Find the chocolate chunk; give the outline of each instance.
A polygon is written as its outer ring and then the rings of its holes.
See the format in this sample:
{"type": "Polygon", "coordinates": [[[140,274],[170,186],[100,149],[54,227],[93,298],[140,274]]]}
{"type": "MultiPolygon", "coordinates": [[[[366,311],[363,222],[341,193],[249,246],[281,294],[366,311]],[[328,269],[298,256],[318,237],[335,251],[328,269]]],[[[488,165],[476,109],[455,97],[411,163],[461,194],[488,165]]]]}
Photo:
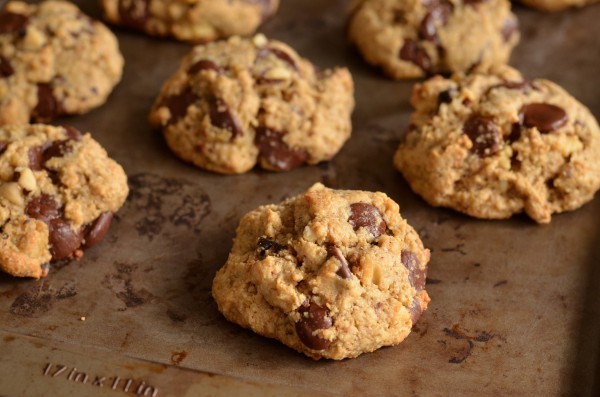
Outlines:
{"type": "Polygon", "coordinates": [[[486,95],[493,90],[498,88],[502,88],[528,91],[533,87],[531,82],[527,80],[521,81],[506,81],[502,83],[493,85],[486,90],[485,95],[486,95]]]}
{"type": "Polygon", "coordinates": [[[6,150],[8,146],[8,142],[2,141],[0,141],[0,155],[2,155],[6,150]]]}
{"type": "Polygon", "coordinates": [[[203,59],[196,62],[189,67],[187,71],[188,74],[193,75],[203,70],[212,70],[217,73],[221,73],[225,70],[210,60],[203,59]]]}
{"type": "Polygon", "coordinates": [[[165,106],[169,109],[170,113],[170,118],[168,122],[168,125],[172,124],[176,122],[187,114],[188,107],[195,102],[200,98],[194,93],[191,87],[187,87],[184,91],[179,94],[173,95],[168,97],[163,100],[163,106],[165,106]]]}
{"type": "Polygon", "coordinates": [[[4,57],[0,55],[0,77],[5,78],[7,78],[14,74],[14,70],[11,65],[9,61],[4,57]]]}
{"type": "Polygon", "coordinates": [[[48,225],[49,231],[49,235],[50,251],[52,255],[52,260],[60,260],[68,258],[76,250],[81,246],[82,239],[83,237],[81,231],[74,231],[66,220],[59,218],[50,220],[48,225]]]}
{"type": "Polygon", "coordinates": [[[258,60],[267,56],[271,54],[286,63],[290,66],[295,70],[298,71],[297,65],[292,57],[286,52],[282,50],[275,48],[268,47],[264,47],[258,52],[256,60],[258,60]]]}
{"type": "Polygon", "coordinates": [[[401,250],[401,261],[406,268],[409,272],[409,282],[418,292],[424,289],[426,281],[426,277],[427,269],[420,269],[420,263],[415,253],[411,251],[407,250],[401,250]]]}
{"type": "Polygon", "coordinates": [[[439,21],[441,25],[445,25],[449,16],[452,11],[452,6],[450,3],[443,1],[432,1],[427,6],[429,10],[419,26],[419,37],[424,40],[432,41],[437,43],[438,41],[436,22],[439,21]]]}
{"type": "Polygon", "coordinates": [[[263,237],[260,237],[257,243],[259,250],[259,256],[263,259],[269,254],[276,254],[285,249],[286,247],[273,241],[263,237]]]}
{"type": "Polygon", "coordinates": [[[425,50],[414,40],[410,39],[406,39],[404,44],[400,51],[399,55],[401,59],[411,62],[415,64],[421,68],[426,73],[430,71],[432,66],[431,61],[425,50]]]}
{"type": "Polygon", "coordinates": [[[522,107],[520,111],[519,116],[524,126],[530,128],[537,128],[542,133],[547,133],[555,131],[567,123],[568,117],[565,111],[561,108],[552,104],[542,103],[531,103],[522,107]]]}
{"type": "Polygon", "coordinates": [[[505,20],[503,25],[501,29],[501,33],[504,41],[509,42],[513,35],[519,31],[519,27],[518,20],[515,18],[510,17],[505,20]]]}
{"type": "Polygon", "coordinates": [[[412,323],[413,325],[417,323],[419,319],[422,314],[422,310],[421,308],[420,301],[416,298],[414,298],[411,306],[409,309],[411,316],[412,323]]]}
{"type": "Polygon", "coordinates": [[[286,133],[273,130],[265,127],[258,127],[256,130],[256,144],[259,150],[259,156],[261,160],[265,162],[274,169],[280,171],[290,170],[296,168],[305,163],[308,157],[307,153],[304,150],[291,148],[282,140],[286,133]]]}
{"type": "Polygon", "coordinates": [[[149,9],[149,0],[132,1],[132,0],[128,2],[124,1],[118,1],[119,9],[120,23],[124,26],[139,30],[143,30],[147,21],[150,16],[149,9]]]}
{"type": "Polygon", "coordinates": [[[62,157],[66,154],[70,153],[72,150],[72,146],[69,144],[70,140],[63,140],[59,141],[53,141],[43,152],[41,156],[41,164],[43,168],[47,161],[54,157],[62,157]]]}
{"type": "Polygon", "coordinates": [[[236,116],[230,110],[225,102],[220,99],[213,99],[210,103],[210,118],[213,125],[219,128],[225,129],[231,133],[231,142],[238,136],[243,135],[243,130],[236,116]]]}
{"type": "Polygon", "coordinates": [[[352,279],[352,273],[350,269],[347,261],[340,249],[336,245],[330,244],[327,249],[329,255],[336,258],[340,263],[340,267],[336,273],[337,275],[344,279],[352,279]]]}
{"type": "Polygon", "coordinates": [[[39,83],[37,86],[38,103],[33,111],[33,115],[36,120],[42,122],[47,122],[65,113],[62,103],[54,97],[52,86],[47,83],[39,83]]]}
{"type": "Polygon", "coordinates": [[[32,170],[37,171],[42,170],[43,162],[43,152],[46,148],[43,146],[39,146],[37,147],[33,147],[29,149],[28,154],[29,166],[32,170]]]}
{"type": "Polygon", "coordinates": [[[44,194],[42,194],[33,198],[27,205],[25,209],[25,213],[31,218],[39,220],[47,224],[52,220],[60,218],[62,216],[62,212],[57,204],[51,196],[44,194]]]}
{"type": "Polygon", "coordinates": [[[463,127],[463,131],[470,139],[473,145],[471,151],[482,157],[491,156],[499,151],[503,140],[499,128],[490,117],[475,115],[469,118],[465,123],[463,127]]]}
{"type": "Polygon", "coordinates": [[[72,140],[79,141],[81,138],[83,134],[76,128],[71,126],[65,125],[61,126],[65,129],[67,137],[72,140]]]}
{"type": "Polygon", "coordinates": [[[513,123],[511,128],[511,132],[508,138],[509,142],[515,142],[519,140],[521,136],[521,127],[520,123],[513,123]]]}
{"type": "Polygon", "coordinates": [[[359,228],[364,227],[376,238],[385,233],[387,228],[387,225],[381,214],[377,208],[370,204],[360,202],[358,203],[354,203],[350,205],[351,213],[348,222],[353,226],[354,230],[358,230],[359,228]]]}
{"type": "Polygon", "coordinates": [[[453,99],[453,95],[458,91],[454,88],[450,88],[450,89],[440,92],[438,96],[438,107],[443,103],[451,103],[453,99]]]}
{"type": "Polygon", "coordinates": [[[14,13],[7,11],[3,11],[0,15],[0,34],[13,33],[19,33],[24,32],[29,22],[29,18],[25,15],[14,13]]]}
{"type": "Polygon", "coordinates": [[[333,324],[332,320],[329,316],[328,311],[316,303],[305,301],[298,310],[301,315],[301,319],[296,325],[296,331],[299,338],[304,345],[311,349],[318,350],[322,350],[326,349],[330,346],[331,342],[314,334],[315,331],[330,328],[333,324]]]}
{"type": "Polygon", "coordinates": [[[85,228],[84,237],[85,241],[83,245],[85,248],[89,248],[95,245],[101,241],[104,237],[109,229],[113,216],[113,212],[103,212],[95,221],[85,228]]]}

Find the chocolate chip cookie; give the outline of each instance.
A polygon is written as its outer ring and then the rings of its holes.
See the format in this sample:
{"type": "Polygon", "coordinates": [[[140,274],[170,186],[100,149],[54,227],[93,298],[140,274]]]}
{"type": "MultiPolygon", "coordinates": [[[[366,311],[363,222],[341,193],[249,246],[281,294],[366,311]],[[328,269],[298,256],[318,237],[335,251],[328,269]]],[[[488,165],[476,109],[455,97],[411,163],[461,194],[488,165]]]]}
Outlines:
{"type": "Polygon", "coordinates": [[[381,67],[386,74],[395,79],[414,78],[436,73],[467,71],[473,69],[477,65],[486,66],[506,63],[514,46],[518,43],[520,37],[517,18],[510,10],[510,1],[504,0],[354,0],[348,29],[350,41],[355,44],[367,62],[381,67]]]}
{"type": "Polygon", "coordinates": [[[347,69],[319,70],[284,43],[267,39],[261,34],[251,39],[233,38],[196,47],[183,61],[178,71],[164,85],[150,115],[151,125],[162,130],[168,145],[177,156],[202,168],[222,173],[244,173],[258,164],[265,169],[277,171],[289,170],[306,163],[312,164],[331,159],[340,149],[351,133],[351,113],[354,106],[352,78],[347,69]]]}
{"type": "Polygon", "coordinates": [[[398,205],[384,194],[361,191],[332,190],[316,183],[305,193],[276,205],[262,206],[244,216],[237,230],[232,250],[226,263],[216,274],[212,290],[219,309],[227,319],[267,337],[274,338],[314,359],[328,358],[337,360],[356,356],[385,346],[398,344],[406,338],[430,300],[424,288],[430,254],[415,231],[400,215],[398,205]]]}
{"type": "Polygon", "coordinates": [[[55,127],[38,124],[0,127],[0,270],[16,276],[38,278],[47,275],[49,262],[80,257],[84,248],[89,248],[100,242],[109,228],[113,214],[122,206],[128,193],[127,178],[121,166],[107,156],[106,151],[88,134],[83,135],[77,129],[70,127],[55,127]]]}
{"type": "Polygon", "coordinates": [[[582,7],[593,4],[598,2],[600,0],[519,0],[523,4],[536,9],[549,12],[553,12],[562,11],[573,7],[577,8],[582,7]]]}
{"type": "Polygon", "coordinates": [[[130,0],[101,0],[106,20],[116,24],[136,30],[145,32],[150,35],[162,37],[169,36],[179,40],[202,43],[235,35],[249,35],[255,32],[260,25],[277,11],[280,0],[130,0]]]}
{"type": "Polygon", "coordinates": [[[539,223],[549,223],[552,214],[576,209],[591,200],[600,186],[600,130],[597,122],[589,110],[556,84],[542,79],[526,80],[517,70],[504,66],[448,79],[437,76],[415,87],[411,101],[415,108],[408,131],[395,156],[395,164],[415,191],[433,206],[446,206],[478,218],[500,219],[524,212],[539,223]]]}
{"type": "Polygon", "coordinates": [[[123,66],[123,59],[119,51],[116,38],[103,24],[86,16],[72,3],[61,1],[45,1],[36,6],[14,1],[6,4],[0,13],[0,125],[18,123],[23,124],[33,120],[44,123],[62,115],[83,113],[101,105],[121,78],[123,66]]]}

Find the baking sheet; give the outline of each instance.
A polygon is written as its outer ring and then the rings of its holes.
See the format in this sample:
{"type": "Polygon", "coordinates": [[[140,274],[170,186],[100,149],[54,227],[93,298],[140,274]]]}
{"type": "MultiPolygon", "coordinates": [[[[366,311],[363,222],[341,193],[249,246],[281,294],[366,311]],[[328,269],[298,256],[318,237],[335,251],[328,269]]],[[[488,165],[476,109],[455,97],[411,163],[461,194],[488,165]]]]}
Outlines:
{"type": "MultiPolygon", "coordinates": [[[[575,212],[554,216],[551,225],[541,226],[521,215],[507,221],[480,221],[446,210],[429,207],[413,193],[392,166],[392,157],[410,115],[409,96],[414,82],[395,82],[383,78],[377,70],[366,65],[344,39],[346,1],[283,0],[279,14],[261,29],[269,36],[285,41],[321,67],[348,65],[355,79],[357,104],[352,138],[332,162],[279,174],[255,170],[245,175],[223,176],[201,171],[176,159],[146,122],[148,111],[164,80],[176,70],[180,59],[191,46],[117,30],[126,62],[124,78],[106,105],[86,115],[58,120],[90,132],[127,171],[132,192],[103,243],[87,251],[83,259],[54,267],[44,280],[19,280],[0,274],[0,396],[69,395],[233,395],[374,395],[425,396],[448,395],[597,395],[600,330],[600,198],[575,212]],[[249,210],[299,193],[318,180],[333,188],[383,190],[401,205],[401,213],[419,232],[432,252],[427,289],[433,300],[412,333],[402,344],[349,360],[315,362],[276,342],[256,335],[222,319],[209,292],[215,271],[225,262],[238,221],[249,210]]],[[[546,77],[562,85],[600,117],[600,4],[551,16],[516,6],[523,37],[510,62],[530,77],[546,77]]],[[[101,14],[95,0],[77,2],[90,16],[101,14]]]]}

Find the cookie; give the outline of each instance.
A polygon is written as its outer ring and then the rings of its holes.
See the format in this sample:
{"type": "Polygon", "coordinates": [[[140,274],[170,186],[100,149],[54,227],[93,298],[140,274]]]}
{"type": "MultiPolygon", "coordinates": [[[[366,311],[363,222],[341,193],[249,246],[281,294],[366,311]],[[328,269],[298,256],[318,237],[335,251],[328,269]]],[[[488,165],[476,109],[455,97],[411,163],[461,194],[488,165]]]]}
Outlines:
{"type": "Polygon", "coordinates": [[[367,62],[382,68],[386,75],[394,79],[415,78],[431,74],[467,71],[473,69],[476,65],[487,66],[506,63],[520,36],[517,17],[510,10],[511,4],[507,0],[354,0],[348,30],[349,40],[354,43],[367,62]]]}
{"type": "Polygon", "coordinates": [[[19,277],[43,277],[48,273],[48,262],[80,257],[84,248],[92,247],[101,241],[110,226],[112,216],[123,204],[128,193],[127,178],[121,166],[107,156],[106,151],[88,134],[83,135],[73,127],[55,127],[40,125],[15,125],[0,127],[0,270],[19,277]]]}
{"type": "Polygon", "coordinates": [[[277,339],[286,345],[314,359],[326,358],[339,360],[403,342],[431,300],[424,288],[430,252],[423,245],[417,233],[400,215],[398,205],[381,192],[331,190],[317,183],[305,193],[276,205],[262,206],[244,216],[237,230],[232,250],[225,265],[218,271],[213,282],[212,292],[219,309],[227,319],[264,336],[277,339]]]}
{"type": "Polygon", "coordinates": [[[331,159],[351,135],[351,113],[354,106],[352,77],[347,69],[319,70],[284,43],[267,39],[261,34],[251,39],[233,38],[196,47],[183,60],[179,69],[164,85],[150,115],[150,122],[154,128],[161,129],[168,145],[177,156],[202,168],[221,173],[242,173],[251,169],[258,163],[263,168],[276,171],[290,170],[306,163],[313,164],[331,159]]]}
{"type": "Polygon", "coordinates": [[[543,11],[549,12],[553,12],[562,11],[573,7],[577,8],[582,7],[593,4],[598,2],[600,0],[520,0],[521,3],[527,6],[543,11]]]}
{"type": "Polygon", "coordinates": [[[542,79],[526,80],[517,70],[503,66],[465,76],[458,75],[449,80],[438,76],[415,86],[411,101],[415,108],[407,134],[396,152],[394,162],[414,190],[432,205],[449,207],[477,218],[500,219],[524,212],[539,223],[549,223],[552,214],[576,209],[591,200],[600,186],[600,130],[597,122],[589,110],[556,84],[542,79]]]}
{"type": "Polygon", "coordinates": [[[62,115],[84,113],[103,104],[114,87],[120,80],[124,63],[115,36],[101,23],[86,16],[72,3],[61,1],[45,1],[36,6],[14,1],[7,3],[0,13],[0,125],[11,124],[24,124],[30,121],[46,122],[62,115]]]}
{"type": "Polygon", "coordinates": [[[199,43],[203,43],[236,35],[252,35],[260,25],[277,11],[280,0],[123,0],[101,0],[106,20],[112,23],[160,37],[173,37],[179,40],[199,43]]]}

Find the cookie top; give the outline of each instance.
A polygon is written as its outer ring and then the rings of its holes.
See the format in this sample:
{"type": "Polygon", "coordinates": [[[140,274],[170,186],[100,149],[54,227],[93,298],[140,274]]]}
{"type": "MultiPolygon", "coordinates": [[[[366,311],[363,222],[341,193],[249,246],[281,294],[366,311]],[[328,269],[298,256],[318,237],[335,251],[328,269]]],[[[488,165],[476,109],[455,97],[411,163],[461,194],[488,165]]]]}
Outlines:
{"type": "Polygon", "coordinates": [[[527,80],[516,70],[505,66],[464,76],[456,75],[451,80],[437,76],[415,87],[411,101],[415,108],[409,129],[395,156],[395,165],[403,174],[415,192],[422,196],[432,205],[450,207],[475,217],[495,219],[506,218],[523,211],[540,224],[550,222],[551,214],[576,209],[593,198],[594,194],[600,187],[600,130],[597,122],[589,110],[556,84],[542,79],[527,80]]]}
{"type": "Polygon", "coordinates": [[[398,205],[384,194],[361,191],[332,190],[316,183],[305,193],[276,205],[262,206],[244,216],[237,230],[232,250],[226,263],[216,274],[212,290],[219,309],[226,318],[267,337],[275,338],[292,348],[315,359],[323,358],[342,359],[373,351],[383,346],[396,344],[405,339],[429,302],[425,286],[429,250],[425,249],[417,233],[400,215],[398,205]]]}
{"type": "Polygon", "coordinates": [[[150,121],[153,126],[162,130],[168,145],[181,158],[205,169],[223,173],[240,173],[248,171],[258,163],[265,169],[280,171],[294,168],[306,163],[312,164],[332,159],[351,134],[351,113],[354,106],[352,77],[346,68],[320,71],[285,44],[274,40],[267,40],[262,34],[250,39],[234,38],[197,47],[184,59],[178,71],[164,84],[151,112],[150,121]]]}
{"type": "Polygon", "coordinates": [[[81,248],[89,248],[100,241],[108,229],[112,216],[123,204],[128,193],[127,178],[121,166],[107,156],[106,151],[88,134],[82,135],[76,128],[39,125],[0,126],[0,270],[16,276],[40,278],[46,275],[48,262],[82,256],[81,248]]]}
{"type": "Polygon", "coordinates": [[[202,43],[235,35],[251,35],[267,19],[277,11],[279,4],[279,0],[213,0],[209,1],[201,0],[101,0],[106,20],[110,22],[155,36],[163,37],[168,36],[173,37],[179,40],[202,43]]]}
{"type": "Polygon", "coordinates": [[[581,7],[592,4],[596,3],[600,0],[519,0],[523,4],[536,9],[549,12],[553,12],[562,11],[572,7],[581,7]]]}
{"type": "Polygon", "coordinates": [[[506,63],[514,46],[518,43],[520,37],[517,18],[510,10],[510,2],[506,0],[354,0],[348,31],[350,41],[354,43],[367,61],[373,65],[380,66],[387,75],[396,79],[421,77],[433,73],[468,71],[478,65],[485,66],[506,63]]]}
{"type": "Polygon", "coordinates": [[[34,6],[14,1],[7,3],[0,13],[0,124],[27,123],[31,120],[40,121],[49,121],[61,115],[83,113],[102,104],[121,78],[123,62],[115,36],[101,23],[86,16],[72,3],[61,1],[46,1],[34,6]]]}

